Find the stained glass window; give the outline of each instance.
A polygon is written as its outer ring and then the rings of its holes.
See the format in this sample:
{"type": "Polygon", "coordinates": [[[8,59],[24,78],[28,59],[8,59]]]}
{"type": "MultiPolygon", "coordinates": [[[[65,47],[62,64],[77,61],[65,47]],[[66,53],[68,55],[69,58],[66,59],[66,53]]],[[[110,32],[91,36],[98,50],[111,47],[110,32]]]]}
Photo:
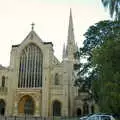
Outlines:
{"type": "Polygon", "coordinates": [[[18,87],[21,88],[25,88],[40,87],[42,86],[42,70],[43,60],[43,56],[40,48],[33,44],[29,44],[28,46],[23,49],[20,57],[20,61],[19,74],[19,78],[18,87]]]}

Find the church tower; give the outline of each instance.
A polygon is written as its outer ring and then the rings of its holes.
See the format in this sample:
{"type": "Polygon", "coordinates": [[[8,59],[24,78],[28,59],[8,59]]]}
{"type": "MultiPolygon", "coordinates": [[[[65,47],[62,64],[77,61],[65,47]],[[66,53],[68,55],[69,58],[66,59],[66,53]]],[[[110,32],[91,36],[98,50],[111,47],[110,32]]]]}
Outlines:
{"type": "Polygon", "coordinates": [[[73,72],[73,66],[75,61],[74,58],[74,54],[77,50],[77,48],[75,42],[74,34],[73,23],[72,14],[72,10],[70,9],[69,23],[68,28],[67,44],[66,47],[64,44],[63,51],[63,56],[64,72],[64,78],[65,84],[66,86],[64,87],[65,93],[68,95],[64,97],[65,99],[66,101],[67,99],[67,104],[66,106],[68,110],[67,116],[72,116],[73,114],[72,115],[73,111],[73,104],[75,92],[74,89],[75,91],[74,87],[73,72]]]}

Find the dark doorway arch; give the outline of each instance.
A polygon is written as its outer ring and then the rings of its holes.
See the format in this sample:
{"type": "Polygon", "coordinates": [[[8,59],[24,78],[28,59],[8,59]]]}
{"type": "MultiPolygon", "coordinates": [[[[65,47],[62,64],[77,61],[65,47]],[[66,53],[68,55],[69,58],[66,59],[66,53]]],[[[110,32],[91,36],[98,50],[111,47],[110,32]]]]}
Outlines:
{"type": "Polygon", "coordinates": [[[83,113],[84,115],[89,114],[89,105],[85,102],[83,105],[83,113]]]}
{"type": "Polygon", "coordinates": [[[53,102],[53,116],[61,116],[61,103],[60,102],[56,100],[56,101],[53,102]]]}
{"type": "Polygon", "coordinates": [[[94,113],[94,105],[92,105],[91,108],[91,113],[94,113]]]}
{"type": "Polygon", "coordinates": [[[0,99],[0,115],[4,115],[5,113],[5,103],[3,99],[0,99]]]}
{"type": "Polygon", "coordinates": [[[77,116],[81,116],[81,109],[79,107],[76,112],[77,112],[77,116]]]}
{"type": "Polygon", "coordinates": [[[34,111],[34,105],[33,100],[30,96],[25,102],[24,107],[24,113],[27,114],[33,115],[34,111]]]}
{"type": "Polygon", "coordinates": [[[32,97],[28,95],[26,95],[22,97],[18,104],[18,112],[21,114],[33,115],[34,114],[34,110],[35,106],[34,105],[34,101],[32,97]]]}

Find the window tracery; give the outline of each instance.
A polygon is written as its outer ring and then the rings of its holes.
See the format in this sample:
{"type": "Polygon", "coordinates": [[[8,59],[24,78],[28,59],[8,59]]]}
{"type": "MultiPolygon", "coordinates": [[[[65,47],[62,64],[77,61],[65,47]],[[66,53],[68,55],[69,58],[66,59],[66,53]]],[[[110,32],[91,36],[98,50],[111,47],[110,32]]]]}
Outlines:
{"type": "Polygon", "coordinates": [[[24,49],[23,50],[20,57],[20,61],[19,74],[19,78],[18,87],[21,88],[26,88],[37,87],[41,87],[42,85],[42,71],[43,57],[42,53],[39,47],[38,47],[34,44],[30,44],[24,49]]]}

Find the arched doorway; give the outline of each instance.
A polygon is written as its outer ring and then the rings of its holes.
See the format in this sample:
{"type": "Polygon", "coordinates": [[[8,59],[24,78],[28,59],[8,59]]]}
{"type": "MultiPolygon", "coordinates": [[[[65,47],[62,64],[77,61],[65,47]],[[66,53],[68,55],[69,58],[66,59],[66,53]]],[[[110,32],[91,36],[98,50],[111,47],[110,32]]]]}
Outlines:
{"type": "Polygon", "coordinates": [[[34,110],[35,106],[34,105],[34,101],[32,97],[28,95],[24,96],[23,96],[19,102],[18,105],[18,113],[23,114],[33,115],[34,114],[34,110]]]}
{"type": "Polygon", "coordinates": [[[92,105],[91,108],[91,113],[94,113],[94,105],[92,105]]]}
{"type": "Polygon", "coordinates": [[[3,99],[1,99],[0,102],[0,115],[4,115],[5,113],[5,103],[3,99]]]}
{"type": "Polygon", "coordinates": [[[56,100],[56,101],[53,102],[53,116],[61,116],[61,103],[60,102],[56,100]]]}
{"type": "Polygon", "coordinates": [[[76,112],[77,114],[77,116],[81,116],[81,109],[79,107],[76,112]]]}
{"type": "Polygon", "coordinates": [[[83,105],[83,115],[89,114],[89,105],[85,102],[83,105]]]}

